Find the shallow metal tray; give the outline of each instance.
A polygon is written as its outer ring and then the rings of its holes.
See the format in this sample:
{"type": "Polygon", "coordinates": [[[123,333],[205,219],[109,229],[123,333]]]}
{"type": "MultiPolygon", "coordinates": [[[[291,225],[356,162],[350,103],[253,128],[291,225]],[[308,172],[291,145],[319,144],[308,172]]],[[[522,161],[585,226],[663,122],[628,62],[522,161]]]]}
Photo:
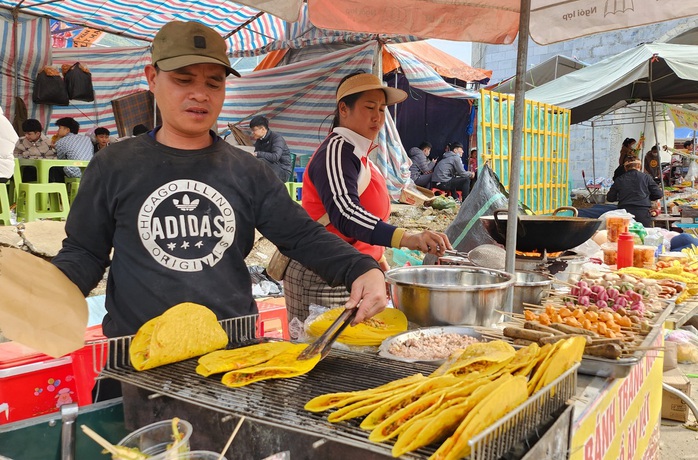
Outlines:
{"type": "MultiPolygon", "coordinates": [[[[612,378],[622,378],[628,376],[633,365],[634,366],[646,355],[647,351],[636,351],[633,356],[628,358],[612,359],[603,358],[584,355],[578,372],[581,374],[612,378]]],[[[644,338],[639,347],[651,347],[654,342],[663,329],[663,324],[669,315],[673,312],[674,304],[668,302],[666,308],[653,319],[652,328],[646,337],[644,338]]]]}
{"type": "Polygon", "coordinates": [[[462,326],[438,326],[434,327],[427,327],[404,332],[386,339],[383,341],[378,350],[379,356],[390,359],[404,362],[415,363],[421,362],[435,364],[440,364],[444,363],[446,359],[430,360],[421,360],[405,358],[395,355],[389,352],[390,347],[394,344],[400,344],[407,340],[435,335],[452,334],[456,334],[470,336],[482,341],[482,334],[472,327],[462,326]]]}

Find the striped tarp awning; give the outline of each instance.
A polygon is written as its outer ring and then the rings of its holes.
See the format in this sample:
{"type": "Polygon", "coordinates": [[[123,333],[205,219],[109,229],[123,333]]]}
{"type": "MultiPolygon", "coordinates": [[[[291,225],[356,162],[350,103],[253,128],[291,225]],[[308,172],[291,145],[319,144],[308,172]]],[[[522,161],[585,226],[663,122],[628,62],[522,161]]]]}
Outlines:
{"type": "Polygon", "coordinates": [[[56,2],[20,2],[16,0],[0,0],[0,9],[11,10],[20,3],[19,11],[36,16],[48,17],[72,24],[84,26],[127,37],[151,41],[159,29],[166,23],[173,20],[190,21],[198,21],[212,28],[228,39],[228,50],[250,50],[259,49],[277,40],[286,39],[286,22],[271,14],[263,13],[256,9],[226,0],[171,0],[164,2],[153,2],[138,0],[64,0],[56,2]]]}

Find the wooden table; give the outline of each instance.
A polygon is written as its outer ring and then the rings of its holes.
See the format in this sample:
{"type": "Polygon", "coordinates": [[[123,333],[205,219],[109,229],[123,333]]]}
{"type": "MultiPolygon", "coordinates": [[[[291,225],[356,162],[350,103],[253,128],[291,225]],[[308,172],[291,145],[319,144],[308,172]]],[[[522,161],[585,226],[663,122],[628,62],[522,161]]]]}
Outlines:
{"type": "Polygon", "coordinates": [[[68,166],[78,167],[82,170],[84,170],[90,162],[86,160],[70,160],[48,159],[19,159],[19,163],[21,167],[34,167],[37,173],[37,182],[44,184],[49,183],[49,172],[51,168],[58,167],[70,167],[68,166]]]}

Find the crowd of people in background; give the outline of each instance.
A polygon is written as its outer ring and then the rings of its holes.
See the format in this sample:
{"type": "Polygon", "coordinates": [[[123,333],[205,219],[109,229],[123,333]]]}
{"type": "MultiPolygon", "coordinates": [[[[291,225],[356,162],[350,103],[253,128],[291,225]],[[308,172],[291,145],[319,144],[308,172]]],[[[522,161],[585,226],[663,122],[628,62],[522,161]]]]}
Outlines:
{"type": "MultiPolygon", "coordinates": [[[[49,138],[44,132],[44,127],[38,119],[26,119],[21,126],[24,135],[18,138],[14,146],[13,158],[26,159],[58,159],[82,161],[90,161],[95,153],[113,143],[123,139],[117,139],[112,136],[110,130],[104,127],[98,127],[86,134],[80,134],[80,123],[72,117],[64,117],[56,121],[57,132],[49,138]]],[[[53,182],[63,182],[66,177],[78,178],[82,175],[79,167],[66,167],[62,170],[54,168],[51,169],[49,180],[53,182]]],[[[132,135],[124,137],[126,138],[146,133],[150,130],[143,124],[133,126],[132,135]]],[[[31,168],[22,173],[24,180],[30,182],[36,180],[36,171],[31,168]]],[[[7,179],[13,175],[10,173],[7,179]]]]}
{"type": "Polygon", "coordinates": [[[431,143],[425,141],[418,146],[410,149],[407,154],[412,163],[410,167],[410,178],[418,186],[437,190],[445,193],[457,200],[465,200],[473,186],[478,170],[477,148],[471,148],[469,154],[465,154],[463,144],[459,142],[446,143],[444,151],[440,152],[434,152],[431,143]]]}

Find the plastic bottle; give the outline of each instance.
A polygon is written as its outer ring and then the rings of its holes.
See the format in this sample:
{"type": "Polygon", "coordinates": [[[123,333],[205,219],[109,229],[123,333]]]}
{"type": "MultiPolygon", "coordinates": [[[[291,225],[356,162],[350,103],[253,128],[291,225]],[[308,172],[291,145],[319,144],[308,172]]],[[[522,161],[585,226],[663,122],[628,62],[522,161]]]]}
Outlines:
{"type": "Polygon", "coordinates": [[[619,235],[618,242],[618,247],[617,260],[616,264],[618,269],[626,267],[632,267],[633,265],[634,237],[632,233],[628,232],[624,232],[619,235]]]}

